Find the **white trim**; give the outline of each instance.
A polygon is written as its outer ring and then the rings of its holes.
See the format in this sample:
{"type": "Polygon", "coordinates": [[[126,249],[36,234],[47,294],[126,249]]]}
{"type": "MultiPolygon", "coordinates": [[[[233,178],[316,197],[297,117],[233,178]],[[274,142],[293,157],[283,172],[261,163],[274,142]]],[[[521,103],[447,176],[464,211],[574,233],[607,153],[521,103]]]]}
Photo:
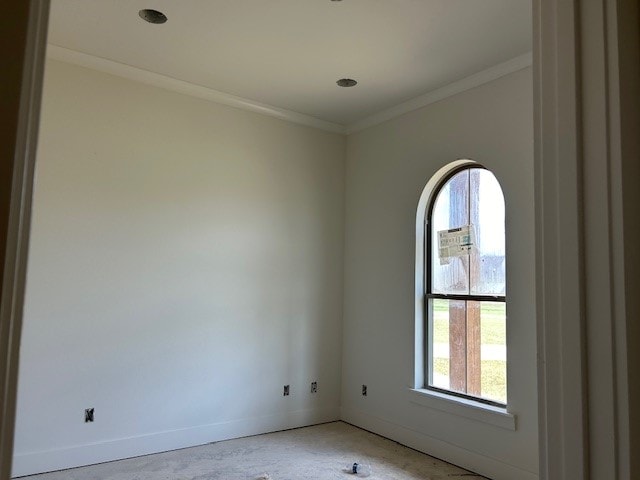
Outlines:
{"type": "Polygon", "coordinates": [[[43,451],[15,454],[12,476],[17,477],[99,463],[201,445],[213,442],[295,428],[339,420],[339,408],[326,408],[292,411],[273,415],[249,418],[160,432],[138,436],[104,441],[43,451]]]}
{"type": "Polygon", "coordinates": [[[532,53],[524,54],[457,81],[451,83],[393,107],[384,110],[346,126],[244,98],[178,79],[100,57],[48,43],[47,57],[56,60],[81,66],[124,78],[172,91],[241,109],[281,119],[287,121],[335,133],[348,134],[354,133],[463,92],[528,67],[532,65],[532,53]]]}
{"type": "MultiPolygon", "coordinates": [[[[581,183],[582,154],[580,124],[580,73],[578,33],[581,28],[579,3],[559,0],[534,0],[534,104],[536,239],[536,300],[537,308],[539,436],[540,477],[547,480],[566,478],[585,480],[589,478],[587,369],[584,313],[584,296],[583,193],[581,183]]],[[[613,475],[598,478],[617,478],[613,475]]]]}
{"type": "Polygon", "coordinates": [[[341,418],[346,422],[396,441],[401,444],[454,464],[471,471],[479,473],[495,480],[539,480],[538,474],[520,468],[516,466],[488,456],[469,450],[457,445],[435,438],[406,426],[399,425],[377,417],[359,409],[343,408],[341,418]]]}
{"type": "MultiPolygon", "coordinates": [[[[30,0],[27,12],[18,7],[9,22],[15,22],[14,33],[24,34],[24,39],[15,40],[16,56],[9,59],[9,72],[22,63],[19,109],[16,113],[9,108],[1,112],[3,124],[8,131],[16,126],[13,157],[3,158],[12,174],[7,226],[4,264],[0,273],[2,277],[0,296],[0,479],[8,478],[12,462],[20,343],[23,314],[30,229],[31,209],[41,104],[45,53],[50,4],[48,0],[30,0]]],[[[8,81],[6,92],[15,93],[13,80],[8,81]]],[[[3,42],[8,35],[3,35],[3,42]]],[[[11,133],[6,138],[11,139],[11,133]]]]}
{"type": "Polygon", "coordinates": [[[638,296],[625,276],[630,249],[637,251],[635,235],[625,242],[624,209],[637,207],[623,204],[625,161],[637,163],[637,96],[622,98],[620,87],[636,93],[638,52],[637,2],[613,0],[587,0],[579,2],[556,0],[534,0],[534,66],[536,250],[537,285],[540,476],[545,479],[568,478],[579,480],[607,478],[625,480],[639,478],[631,463],[638,457],[630,436],[635,425],[630,410],[629,367],[628,349],[637,350],[636,338],[629,337],[626,326],[638,319],[626,312],[625,295],[638,296]],[[629,158],[621,152],[625,134],[630,141],[629,158]],[[621,71],[620,58],[633,63],[633,70],[621,71]],[[628,39],[620,35],[620,29],[630,28],[633,33],[628,39]],[[623,120],[623,109],[632,116],[623,120]]]}
{"type": "Polygon", "coordinates": [[[516,416],[510,413],[504,408],[491,405],[465,398],[457,397],[434,391],[425,389],[410,389],[407,390],[407,397],[411,402],[425,407],[488,424],[512,431],[516,431],[516,416]]]}
{"type": "Polygon", "coordinates": [[[431,104],[479,86],[528,67],[532,65],[532,53],[527,53],[457,81],[451,83],[388,109],[381,111],[347,126],[346,130],[347,134],[355,133],[431,104]]]}
{"type": "Polygon", "coordinates": [[[103,58],[48,43],[47,56],[52,59],[81,66],[153,86],[233,107],[277,118],[286,121],[327,131],[342,134],[347,133],[344,126],[299,113],[280,108],[215,90],[210,88],[174,78],[103,58]]]}

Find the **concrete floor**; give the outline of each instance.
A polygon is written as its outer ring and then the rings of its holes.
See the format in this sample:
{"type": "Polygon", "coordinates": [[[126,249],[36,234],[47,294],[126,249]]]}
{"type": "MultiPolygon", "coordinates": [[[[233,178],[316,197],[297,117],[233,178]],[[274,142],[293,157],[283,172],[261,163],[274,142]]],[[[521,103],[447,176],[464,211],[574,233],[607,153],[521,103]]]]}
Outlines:
{"type": "Polygon", "coordinates": [[[327,480],[342,479],[346,480],[359,478],[346,472],[346,467],[354,462],[369,464],[372,472],[368,478],[372,480],[468,480],[484,478],[449,464],[343,422],[335,422],[326,424],[220,442],[192,448],[22,478],[26,480],[249,480],[262,479],[281,480],[310,479],[327,480]]]}

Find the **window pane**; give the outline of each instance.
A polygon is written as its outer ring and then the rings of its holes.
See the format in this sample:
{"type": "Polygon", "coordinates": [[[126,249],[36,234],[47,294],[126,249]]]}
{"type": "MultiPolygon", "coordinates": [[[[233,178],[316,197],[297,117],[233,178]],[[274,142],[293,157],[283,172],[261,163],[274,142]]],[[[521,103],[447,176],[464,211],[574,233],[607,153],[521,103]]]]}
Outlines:
{"type": "Polygon", "coordinates": [[[429,351],[431,356],[431,374],[430,385],[435,387],[450,390],[450,356],[449,352],[450,324],[451,310],[460,309],[460,315],[464,315],[464,301],[452,301],[440,299],[432,299],[430,303],[431,307],[432,329],[430,337],[429,351]]]}
{"type": "Polygon", "coordinates": [[[470,288],[472,294],[482,294],[505,295],[506,286],[505,253],[505,215],[504,198],[499,183],[492,173],[483,169],[471,169],[470,174],[470,218],[475,232],[476,248],[472,249],[470,256],[470,288]]]}
{"type": "Polygon", "coordinates": [[[506,404],[507,395],[506,386],[506,314],[504,302],[487,302],[456,300],[430,299],[430,314],[432,321],[428,347],[430,354],[430,386],[470,395],[506,404]]]}
{"type": "Polygon", "coordinates": [[[507,396],[506,385],[507,381],[506,372],[506,304],[502,302],[481,302],[481,397],[506,404],[507,396]]]}
{"type": "Polygon", "coordinates": [[[464,170],[453,176],[440,190],[434,203],[431,218],[431,267],[432,271],[431,284],[431,291],[435,293],[464,294],[469,293],[469,255],[441,258],[438,247],[438,232],[464,226],[469,224],[469,170],[464,170]]]}

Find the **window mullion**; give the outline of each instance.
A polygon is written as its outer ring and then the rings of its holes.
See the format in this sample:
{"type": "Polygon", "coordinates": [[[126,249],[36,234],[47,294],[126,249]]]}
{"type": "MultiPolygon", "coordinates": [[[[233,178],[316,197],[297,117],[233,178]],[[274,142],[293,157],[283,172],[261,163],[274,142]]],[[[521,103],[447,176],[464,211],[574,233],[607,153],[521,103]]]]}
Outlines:
{"type": "Polygon", "coordinates": [[[481,295],[451,294],[428,293],[425,296],[428,298],[436,298],[446,300],[466,300],[470,301],[491,302],[506,302],[506,296],[495,296],[481,295]]]}

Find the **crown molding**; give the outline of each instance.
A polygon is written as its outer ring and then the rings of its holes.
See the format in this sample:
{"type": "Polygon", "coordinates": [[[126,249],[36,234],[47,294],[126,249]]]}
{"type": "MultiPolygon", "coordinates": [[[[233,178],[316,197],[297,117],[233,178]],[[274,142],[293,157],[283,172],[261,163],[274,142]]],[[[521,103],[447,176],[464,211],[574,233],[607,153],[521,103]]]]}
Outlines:
{"type": "Polygon", "coordinates": [[[467,77],[426,93],[410,100],[355,122],[346,127],[346,134],[355,133],[439,101],[479,86],[528,67],[532,65],[532,53],[527,53],[467,77]]]}
{"type": "Polygon", "coordinates": [[[335,133],[345,134],[347,129],[342,125],[326,121],[307,115],[276,107],[222,92],[206,87],[110,60],[52,44],[47,44],[47,56],[52,59],[89,68],[113,75],[172,91],[204,99],[213,102],[277,118],[286,121],[335,133]]]}
{"type": "Polygon", "coordinates": [[[47,45],[47,56],[52,59],[89,68],[157,87],[200,98],[209,101],[277,118],[286,121],[334,133],[347,134],[355,133],[452,96],[479,86],[532,65],[532,53],[527,53],[429,92],[390,108],[381,111],[346,126],[288,110],[229,94],[199,85],[110,60],[52,44],[47,45]]]}

